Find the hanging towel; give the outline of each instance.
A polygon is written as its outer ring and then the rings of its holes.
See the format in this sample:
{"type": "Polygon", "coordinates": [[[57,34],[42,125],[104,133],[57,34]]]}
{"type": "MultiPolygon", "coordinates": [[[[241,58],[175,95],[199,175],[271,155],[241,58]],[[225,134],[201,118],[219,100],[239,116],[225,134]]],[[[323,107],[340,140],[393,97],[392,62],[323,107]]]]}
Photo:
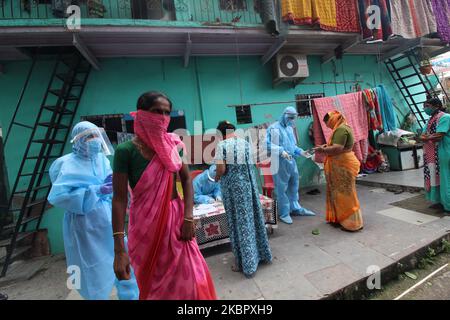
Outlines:
{"type": "Polygon", "coordinates": [[[437,26],[438,34],[442,41],[449,43],[450,41],[450,0],[432,0],[433,9],[436,17],[437,26]]]}
{"type": "Polygon", "coordinates": [[[380,109],[382,118],[383,126],[385,131],[394,131],[398,128],[396,118],[396,114],[394,108],[393,101],[386,89],[384,85],[379,85],[376,89],[376,94],[378,98],[378,102],[380,109]]]}
{"type": "MultiPolygon", "coordinates": [[[[364,103],[363,93],[360,92],[331,97],[314,99],[314,118],[313,127],[315,142],[316,145],[323,145],[328,141],[333,131],[327,127],[323,121],[324,116],[329,112],[336,110],[343,114],[351,128],[354,130],[355,146],[353,150],[358,159],[362,162],[364,162],[367,156],[368,144],[368,122],[366,109],[364,103]]],[[[319,161],[324,159],[315,159],[319,161]]]]}
{"type": "Polygon", "coordinates": [[[392,33],[391,18],[390,5],[389,0],[358,0],[359,10],[359,15],[361,20],[361,24],[363,33],[363,37],[366,41],[368,39],[379,40],[388,40],[392,33]],[[378,6],[380,9],[381,20],[381,24],[377,26],[373,27],[369,26],[370,17],[368,13],[369,6],[378,6]]]}
{"type": "Polygon", "coordinates": [[[392,23],[393,33],[401,36],[405,38],[417,38],[437,32],[437,25],[435,15],[432,7],[431,0],[404,0],[400,1],[391,1],[392,23]]]}

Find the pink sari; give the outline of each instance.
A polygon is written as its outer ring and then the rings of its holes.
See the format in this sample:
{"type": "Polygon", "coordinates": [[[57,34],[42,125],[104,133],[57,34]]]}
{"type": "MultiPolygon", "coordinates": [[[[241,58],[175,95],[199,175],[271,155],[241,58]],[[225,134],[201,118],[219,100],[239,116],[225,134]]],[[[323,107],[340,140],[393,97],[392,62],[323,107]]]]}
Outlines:
{"type": "Polygon", "coordinates": [[[138,111],[135,123],[135,131],[138,137],[156,152],[134,189],[131,202],[128,241],[129,256],[131,264],[134,269],[140,292],[140,300],[209,300],[216,299],[215,288],[206,263],[199,249],[195,239],[188,242],[181,240],[181,231],[184,220],[184,203],[179,197],[172,199],[174,175],[180,169],[182,164],[175,147],[184,145],[177,136],[166,132],[170,117],[164,117],[146,112],[138,111]]]}
{"type": "Polygon", "coordinates": [[[181,240],[181,231],[184,214],[184,204],[179,197],[171,200],[174,176],[163,165],[157,156],[155,156],[134,189],[130,213],[128,243],[130,260],[135,272],[140,292],[140,300],[201,300],[216,299],[215,288],[206,263],[195,240],[187,242],[181,240]]]}

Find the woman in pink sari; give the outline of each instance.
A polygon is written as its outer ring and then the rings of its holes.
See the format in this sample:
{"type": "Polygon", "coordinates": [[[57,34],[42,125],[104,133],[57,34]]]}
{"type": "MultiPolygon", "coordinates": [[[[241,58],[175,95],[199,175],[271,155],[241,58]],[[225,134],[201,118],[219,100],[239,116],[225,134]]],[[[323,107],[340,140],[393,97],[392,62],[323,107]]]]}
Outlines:
{"type": "Polygon", "coordinates": [[[113,183],[114,187],[113,208],[113,225],[115,241],[115,254],[114,269],[118,279],[130,279],[130,262],[134,270],[140,291],[140,300],[201,300],[216,299],[215,288],[207,265],[199,249],[195,239],[195,229],[193,217],[193,189],[188,166],[182,162],[179,152],[184,146],[178,136],[167,133],[172,105],[169,99],[161,93],[150,92],[141,96],[138,102],[134,125],[136,136],[134,140],[118,146],[115,156],[113,183]],[[128,183],[132,189],[132,198],[128,231],[128,253],[125,244],[125,219],[128,200],[128,183]],[[182,182],[185,202],[180,199],[174,182],[178,172],[182,182]]]}

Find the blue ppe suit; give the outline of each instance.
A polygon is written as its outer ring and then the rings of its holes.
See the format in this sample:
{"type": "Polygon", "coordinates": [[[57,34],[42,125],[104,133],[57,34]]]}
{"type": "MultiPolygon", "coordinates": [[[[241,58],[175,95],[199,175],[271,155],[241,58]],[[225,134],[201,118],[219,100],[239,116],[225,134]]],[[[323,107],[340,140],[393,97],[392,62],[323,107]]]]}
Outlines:
{"type": "Polygon", "coordinates": [[[293,222],[289,214],[304,216],[313,216],[316,214],[302,207],[299,203],[299,174],[296,162],[294,158],[299,158],[305,151],[298,147],[296,141],[293,130],[294,122],[293,118],[298,114],[294,108],[288,107],[278,121],[268,128],[267,139],[267,146],[271,156],[271,167],[274,180],[280,219],[284,222],[290,224],[293,222]],[[283,155],[288,155],[291,159],[286,159],[283,155]]]}
{"type": "MultiPolygon", "coordinates": [[[[115,275],[113,267],[114,255],[114,241],[112,231],[112,194],[103,194],[102,187],[112,174],[112,170],[109,161],[100,149],[90,149],[85,138],[81,138],[73,144],[73,152],[56,160],[50,168],[50,175],[52,186],[48,199],[51,204],[65,210],[63,226],[63,234],[67,266],[78,266],[80,273],[80,287],[76,288],[84,299],[93,300],[105,300],[109,299],[113,286],[117,288],[119,300],[136,300],[140,297],[136,280],[133,274],[131,279],[126,281],[118,281],[115,275]]],[[[93,124],[88,122],[81,122],[75,126],[72,132],[72,138],[86,130],[98,128],[93,124]]]]}
{"type": "Polygon", "coordinates": [[[205,171],[194,179],[193,183],[194,193],[194,204],[208,204],[213,203],[217,200],[221,201],[222,197],[220,188],[220,184],[214,181],[216,174],[216,166],[214,165],[205,171]]]}

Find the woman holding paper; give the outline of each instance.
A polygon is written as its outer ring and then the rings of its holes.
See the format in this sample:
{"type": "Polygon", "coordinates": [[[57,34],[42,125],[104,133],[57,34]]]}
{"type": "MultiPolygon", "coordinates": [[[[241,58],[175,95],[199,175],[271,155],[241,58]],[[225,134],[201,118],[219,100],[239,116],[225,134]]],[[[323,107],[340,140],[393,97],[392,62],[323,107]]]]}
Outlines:
{"type": "Polygon", "coordinates": [[[353,131],[342,114],[337,111],[331,111],[324,117],[324,121],[329,128],[334,131],[327,145],[316,148],[316,152],[325,153],[326,157],[324,168],[327,182],[327,222],[334,224],[339,224],[343,230],[352,232],[361,230],[363,227],[363,221],[359,202],[356,190],[356,178],[360,170],[360,163],[352,150],[354,145],[354,138],[353,131]]]}

